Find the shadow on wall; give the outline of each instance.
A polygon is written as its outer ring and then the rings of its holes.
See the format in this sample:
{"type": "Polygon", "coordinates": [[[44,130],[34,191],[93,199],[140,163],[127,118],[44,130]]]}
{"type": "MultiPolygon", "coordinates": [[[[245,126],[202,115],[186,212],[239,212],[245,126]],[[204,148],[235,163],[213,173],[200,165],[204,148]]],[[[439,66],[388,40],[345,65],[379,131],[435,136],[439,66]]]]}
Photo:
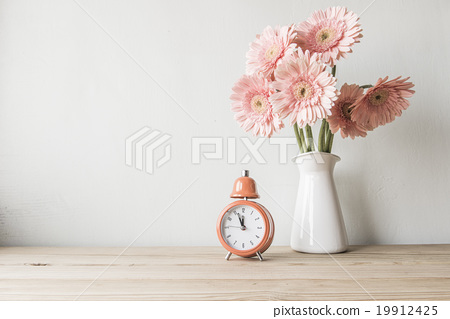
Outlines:
{"type": "Polygon", "coordinates": [[[361,191],[367,189],[368,181],[365,176],[356,170],[340,171],[336,169],[335,176],[336,186],[339,194],[340,202],[349,239],[349,243],[352,244],[364,245],[373,243],[377,241],[376,227],[372,227],[376,212],[369,205],[369,199],[366,191],[361,191]]]}

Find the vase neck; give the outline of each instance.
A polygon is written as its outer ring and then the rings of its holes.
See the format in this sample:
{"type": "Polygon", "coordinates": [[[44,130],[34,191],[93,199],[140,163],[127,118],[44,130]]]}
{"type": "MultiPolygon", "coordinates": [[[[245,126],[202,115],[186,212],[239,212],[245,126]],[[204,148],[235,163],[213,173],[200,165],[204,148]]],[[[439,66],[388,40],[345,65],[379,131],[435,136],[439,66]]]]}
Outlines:
{"type": "Polygon", "coordinates": [[[323,171],[332,173],[336,163],[341,159],[333,154],[321,152],[312,152],[308,153],[302,154],[292,159],[297,166],[300,172],[318,172],[323,171]]]}

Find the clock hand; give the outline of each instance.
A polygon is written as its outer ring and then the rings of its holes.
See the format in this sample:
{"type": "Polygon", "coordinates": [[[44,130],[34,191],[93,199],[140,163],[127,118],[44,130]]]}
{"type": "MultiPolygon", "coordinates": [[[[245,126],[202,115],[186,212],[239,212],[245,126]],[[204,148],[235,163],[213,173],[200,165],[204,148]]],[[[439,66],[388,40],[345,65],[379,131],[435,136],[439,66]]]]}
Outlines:
{"type": "Polygon", "coordinates": [[[236,228],[238,228],[242,230],[246,230],[246,226],[226,226],[225,228],[231,227],[236,228]]]}
{"type": "Polygon", "coordinates": [[[244,231],[245,229],[246,231],[246,226],[244,224],[244,217],[243,215],[241,219],[241,217],[239,213],[237,214],[238,216],[241,227],[240,225],[240,229],[244,231]]]}
{"type": "Polygon", "coordinates": [[[244,222],[244,216],[241,217],[239,214],[238,212],[239,221],[241,226],[241,227],[245,227],[244,222]]]}

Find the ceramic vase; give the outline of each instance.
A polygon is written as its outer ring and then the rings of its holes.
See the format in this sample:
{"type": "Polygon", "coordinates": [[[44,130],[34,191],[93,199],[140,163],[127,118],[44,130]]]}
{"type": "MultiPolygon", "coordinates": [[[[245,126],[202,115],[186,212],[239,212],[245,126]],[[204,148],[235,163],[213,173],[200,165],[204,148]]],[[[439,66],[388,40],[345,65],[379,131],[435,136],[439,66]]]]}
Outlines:
{"type": "Polygon", "coordinates": [[[346,251],[348,247],[348,242],[346,230],[334,181],[333,173],[335,165],[341,159],[333,154],[321,152],[310,152],[298,156],[293,159],[299,170],[299,183],[290,242],[291,248],[297,251],[307,253],[338,253],[346,251]]]}

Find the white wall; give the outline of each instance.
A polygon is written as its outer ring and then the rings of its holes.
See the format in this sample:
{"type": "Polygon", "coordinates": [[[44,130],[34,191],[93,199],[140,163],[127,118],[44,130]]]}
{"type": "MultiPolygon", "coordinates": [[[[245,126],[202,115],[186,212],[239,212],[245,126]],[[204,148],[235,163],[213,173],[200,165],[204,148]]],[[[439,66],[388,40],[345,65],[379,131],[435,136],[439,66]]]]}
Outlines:
{"type": "MultiPolygon", "coordinates": [[[[228,202],[232,184],[242,168],[248,168],[260,186],[261,200],[273,214],[277,228],[274,244],[288,245],[291,221],[287,213],[293,211],[298,173],[294,164],[279,164],[277,147],[266,141],[260,149],[268,164],[227,164],[225,160],[204,160],[198,165],[191,164],[191,137],[248,137],[233,120],[229,99],[232,85],[244,71],[247,46],[266,25],[287,24],[304,20],[316,9],[341,4],[360,14],[373,1],[123,1],[93,1],[81,0],[51,1],[0,1],[0,245],[90,245],[125,246],[135,241],[134,245],[218,245],[214,225],[220,211],[228,202]],[[145,125],[171,135],[172,159],[151,175],[125,165],[125,139],[145,125]]],[[[340,83],[373,83],[382,76],[410,75],[416,85],[410,108],[396,122],[370,133],[366,139],[343,140],[336,135],[334,151],[343,159],[336,167],[335,177],[351,244],[412,243],[450,243],[449,184],[449,165],[450,151],[448,135],[450,123],[449,92],[449,44],[447,32],[450,28],[449,1],[393,1],[377,0],[361,17],[364,37],[349,58],[339,63],[337,75],[340,83]]],[[[246,154],[244,145],[238,140],[238,161],[246,154]]],[[[286,128],[280,136],[293,136],[292,128],[286,128]]],[[[297,151],[293,145],[289,150],[290,157],[297,151]]]]}

